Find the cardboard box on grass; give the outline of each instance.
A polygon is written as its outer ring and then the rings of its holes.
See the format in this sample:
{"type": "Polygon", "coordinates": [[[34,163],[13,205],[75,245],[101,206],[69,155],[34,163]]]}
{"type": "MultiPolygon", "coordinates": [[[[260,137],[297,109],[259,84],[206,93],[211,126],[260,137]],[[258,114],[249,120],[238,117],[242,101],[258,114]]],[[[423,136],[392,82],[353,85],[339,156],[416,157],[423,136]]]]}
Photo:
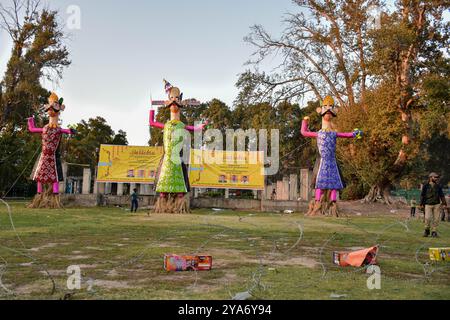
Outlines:
{"type": "Polygon", "coordinates": [[[184,255],[166,254],[164,257],[164,269],[167,271],[208,271],[212,269],[212,256],[206,255],[184,255]]]}
{"type": "Polygon", "coordinates": [[[378,250],[378,245],[370,248],[359,250],[351,252],[333,252],[333,260],[334,264],[341,266],[348,266],[361,267],[367,265],[372,265],[377,264],[377,259],[376,261],[378,250]]]}

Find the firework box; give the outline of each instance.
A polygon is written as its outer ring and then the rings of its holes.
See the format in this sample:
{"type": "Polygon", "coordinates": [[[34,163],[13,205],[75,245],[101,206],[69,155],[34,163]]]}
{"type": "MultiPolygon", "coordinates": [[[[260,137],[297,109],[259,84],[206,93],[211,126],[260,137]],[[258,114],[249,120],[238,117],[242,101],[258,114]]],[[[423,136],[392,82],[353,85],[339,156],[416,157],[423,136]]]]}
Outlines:
{"type": "Polygon", "coordinates": [[[212,256],[204,255],[180,255],[170,254],[164,256],[164,269],[167,271],[208,271],[212,269],[212,256]]]}
{"type": "Polygon", "coordinates": [[[429,248],[429,252],[430,260],[435,261],[450,261],[450,247],[445,247],[447,248],[429,248]]]}
{"type": "Polygon", "coordinates": [[[198,257],[198,261],[197,270],[202,271],[208,271],[212,269],[212,256],[209,256],[206,255],[202,256],[196,256],[198,257]]]}
{"type": "Polygon", "coordinates": [[[359,250],[351,252],[333,252],[333,263],[339,266],[344,266],[342,267],[348,266],[361,267],[366,265],[377,264],[376,256],[377,257],[378,248],[379,247],[375,246],[370,248],[359,250]]]}

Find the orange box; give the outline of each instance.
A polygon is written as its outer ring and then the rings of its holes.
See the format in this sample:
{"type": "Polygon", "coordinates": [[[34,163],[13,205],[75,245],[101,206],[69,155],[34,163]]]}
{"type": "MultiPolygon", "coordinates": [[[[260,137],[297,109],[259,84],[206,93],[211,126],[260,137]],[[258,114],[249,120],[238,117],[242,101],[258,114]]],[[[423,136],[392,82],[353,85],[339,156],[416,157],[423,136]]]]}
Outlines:
{"type": "Polygon", "coordinates": [[[181,256],[179,255],[172,254],[164,256],[164,269],[167,271],[208,271],[212,269],[212,256],[204,255],[200,255],[196,256],[190,255],[181,256]]]}
{"type": "Polygon", "coordinates": [[[360,267],[373,264],[377,264],[378,247],[375,246],[370,248],[359,250],[351,252],[333,252],[333,260],[334,264],[345,267],[345,266],[349,266],[360,267]]]}

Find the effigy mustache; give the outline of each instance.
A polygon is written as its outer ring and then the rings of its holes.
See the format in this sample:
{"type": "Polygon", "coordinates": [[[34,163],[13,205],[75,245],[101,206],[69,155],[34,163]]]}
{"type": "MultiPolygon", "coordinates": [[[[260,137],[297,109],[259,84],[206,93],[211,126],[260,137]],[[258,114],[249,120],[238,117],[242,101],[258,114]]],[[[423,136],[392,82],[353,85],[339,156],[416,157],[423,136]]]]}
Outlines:
{"type": "Polygon", "coordinates": [[[171,101],[170,103],[165,106],[170,107],[173,105],[175,105],[180,108],[181,108],[184,106],[176,101],[171,101]]]}
{"type": "Polygon", "coordinates": [[[338,115],[330,109],[331,110],[328,110],[322,113],[321,116],[325,116],[326,114],[330,114],[335,117],[338,115]]]}
{"type": "Polygon", "coordinates": [[[44,111],[47,112],[51,109],[52,110],[56,113],[58,113],[65,110],[65,106],[64,104],[60,104],[56,102],[57,103],[53,103],[43,106],[44,111]]]}
{"type": "Polygon", "coordinates": [[[44,109],[46,110],[44,111],[49,112],[47,111],[51,110],[55,113],[58,113],[62,110],[58,110],[51,106],[48,107],[44,109]]]}

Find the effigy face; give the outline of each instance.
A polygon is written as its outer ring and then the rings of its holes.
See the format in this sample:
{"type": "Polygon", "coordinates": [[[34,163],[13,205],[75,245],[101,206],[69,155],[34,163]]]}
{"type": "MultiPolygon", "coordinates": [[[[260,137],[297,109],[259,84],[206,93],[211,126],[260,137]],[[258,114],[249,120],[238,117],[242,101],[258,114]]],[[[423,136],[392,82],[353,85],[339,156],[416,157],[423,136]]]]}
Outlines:
{"type": "Polygon", "coordinates": [[[333,98],[331,96],[327,96],[323,101],[320,108],[317,109],[317,113],[318,113],[328,121],[337,116],[337,112],[338,110],[333,98]]]}
{"type": "Polygon", "coordinates": [[[57,117],[59,117],[59,112],[54,110],[52,107],[50,107],[47,112],[48,116],[52,118],[57,117]]]}

